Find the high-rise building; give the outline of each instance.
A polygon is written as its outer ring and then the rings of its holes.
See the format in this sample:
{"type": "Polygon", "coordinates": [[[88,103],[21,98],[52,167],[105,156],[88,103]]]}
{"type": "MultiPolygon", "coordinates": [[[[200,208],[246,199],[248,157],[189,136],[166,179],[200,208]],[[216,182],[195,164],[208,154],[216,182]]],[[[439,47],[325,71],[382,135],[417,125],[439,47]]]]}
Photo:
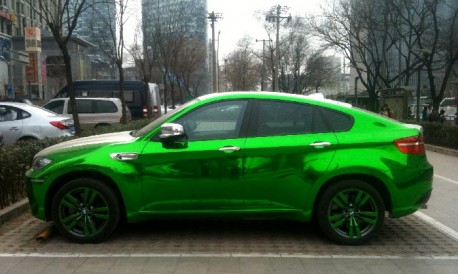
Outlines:
{"type": "MultiPolygon", "coordinates": [[[[89,52],[91,59],[95,65],[102,66],[105,64],[109,67],[110,61],[110,52],[116,48],[116,42],[113,37],[113,33],[116,33],[116,0],[108,0],[106,1],[96,2],[96,4],[92,4],[92,1],[87,1],[88,6],[79,16],[77,25],[73,32],[73,36],[80,38],[94,45],[89,52]]],[[[106,74],[95,76],[95,78],[106,78],[106,74]]],[[[100,70],[98,71],[102,72],[105,70],[100,70]]]]}
{"type": "MultiPolygon", "coordinates": [[[[204,58],[202,61],[204,71],[199,72],[201,80],[199,80],[200,85],[199,90],[192,95],[194,95],[208,89],[208,78],[206,58],[207,46],[207,0],[142,0],[142,15],[143,45],[144,49],[150,51],[148,55],[154,57],[160,54],[157,46],[160,42],[163,46],[168,41],[180,37],[190,45],[193,43],[202,49],[204,58]]],[[[184,79],[177,76],[176,82],[183,83],[184,79]]],[[[173,70],[169,73],[175,73],[173,70]]]]}

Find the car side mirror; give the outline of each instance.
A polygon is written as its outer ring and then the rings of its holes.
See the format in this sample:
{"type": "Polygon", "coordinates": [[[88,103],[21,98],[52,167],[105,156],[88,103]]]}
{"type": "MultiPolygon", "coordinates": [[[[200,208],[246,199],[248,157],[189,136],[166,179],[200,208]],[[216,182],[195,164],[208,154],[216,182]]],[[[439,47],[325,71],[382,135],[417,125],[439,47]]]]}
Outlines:
{"type": "Polygon", "coordinates": [[[161,140],[162,141],[169,142],[173,142],[178,140],[186,136],[184,128],[182,125],[174,123],[166,123],[161,126],[161,132],[159,136],[161,140]]]}

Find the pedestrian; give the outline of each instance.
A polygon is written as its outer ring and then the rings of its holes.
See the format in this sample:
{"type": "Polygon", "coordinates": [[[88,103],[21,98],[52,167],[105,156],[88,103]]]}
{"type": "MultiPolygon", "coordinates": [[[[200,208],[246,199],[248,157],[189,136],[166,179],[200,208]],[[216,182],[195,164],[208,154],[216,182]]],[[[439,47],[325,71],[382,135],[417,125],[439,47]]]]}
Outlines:
{"type": "Polygon", "coordinates": [[[443,109],[440,111],[439,118],[440,123],[444,123],[445,119],[446,119],[445,114],[445,110],[443,109]]]}
{"type": "Polygon", "coordinates": [[[422,112],[422,121],[427,121],[428,119],[428,109],[425,105],[422,112]]]}
{"type": "Polygon", "coordinates": [[[390,108],[389,110],[388,104],[384,104],[381,109],[380,112],[381,115],[388,117],[390,117],[390,108]]]}

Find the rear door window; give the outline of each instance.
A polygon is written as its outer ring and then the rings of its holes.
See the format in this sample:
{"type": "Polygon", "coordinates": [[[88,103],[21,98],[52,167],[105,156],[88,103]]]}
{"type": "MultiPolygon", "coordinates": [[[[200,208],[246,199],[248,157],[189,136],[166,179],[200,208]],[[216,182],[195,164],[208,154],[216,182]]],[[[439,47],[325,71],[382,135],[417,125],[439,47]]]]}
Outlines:
{"type": "Polygon", "coordinates": [[[256,105],[250,129],[250,136],[270,136],[289,135],[315,133],[320,133],[329,132],[330,130],[327,124],[319,112],[317,107],[312,105],[299,103],[270,100],[259,100],[256,105]]]}
{"type": "Polygon", "coordinates": [[[44,106],[45,108],[58,114],[63,114],[63,112],[65,100],[58,100],[50,102],[44,106]]]}
{"type": "Polygon", "coordinates": [[[96,107],[97,113],[114,113],[118,112],[118,109],[115,103],[111,101],[97,100],[96,103],[96,107]]]}

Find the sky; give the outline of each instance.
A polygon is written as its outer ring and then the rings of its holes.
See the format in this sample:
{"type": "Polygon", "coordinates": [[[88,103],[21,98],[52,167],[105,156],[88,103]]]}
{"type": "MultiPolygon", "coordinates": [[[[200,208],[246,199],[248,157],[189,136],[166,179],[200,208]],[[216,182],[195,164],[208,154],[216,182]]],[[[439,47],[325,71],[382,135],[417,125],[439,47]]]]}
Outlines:
{"type": "MultiPolygon", "coordinates": [[[[262,26],[263,22],[257,20],[255,15],[256,11],[267,11],[279,5],[288,7],[288,11],[281,16],[303,16],[307,14],[319,12],[320,0],[208,0],[207,6],[209,13],[213,12],[222,14],[222,18],[215,23],[215,40],[218,41],[218,32],[220,32],[219,37],[219,59],[222,59],[237,47],[237,42],[244,37],[248,36],[253,38],[255,48],[262,49],[262,42],[255,43],[255,40],[267,39],[267,35],[262,26]]],[[[212,31],[209,23],[208,36],[211,40],[212,31]]],[[[218,44],[215,45],[218,49],[218,44]]]]}
{"type": "MultiPolygon", "coordinates": [[[[221,60],[237,47],[237,42],[245,36],[253,37],[253,46],[257,49],[262,49],[262,42],[255,43],[255,40],[267,39],[267,35],[262,26],[263,22],[257,20],[255,16],[256,11],[264,12],[279,5],[287,7],[288,11],[281,16],[303,16],[307,14],[319,12],[320,3],[324,0],[207,0],[207,7],[209,13],[213,12],[222,14],[222,18],[215,23],[215,39],[218,40],[218,32],[220,32],[219,37],[219,59],[221,60]]],[[[135,27],[137,22],[141,20],[141,4],[141,0],[128,0],[135,11],[133,16],[129,19],[128,28],[133,31],[127,31],[127,42],[132,41],[135,34],[135,27]]],[[[208,26],[208,38],[211,39],[212,32],[209,21],[208,26]]]]}

